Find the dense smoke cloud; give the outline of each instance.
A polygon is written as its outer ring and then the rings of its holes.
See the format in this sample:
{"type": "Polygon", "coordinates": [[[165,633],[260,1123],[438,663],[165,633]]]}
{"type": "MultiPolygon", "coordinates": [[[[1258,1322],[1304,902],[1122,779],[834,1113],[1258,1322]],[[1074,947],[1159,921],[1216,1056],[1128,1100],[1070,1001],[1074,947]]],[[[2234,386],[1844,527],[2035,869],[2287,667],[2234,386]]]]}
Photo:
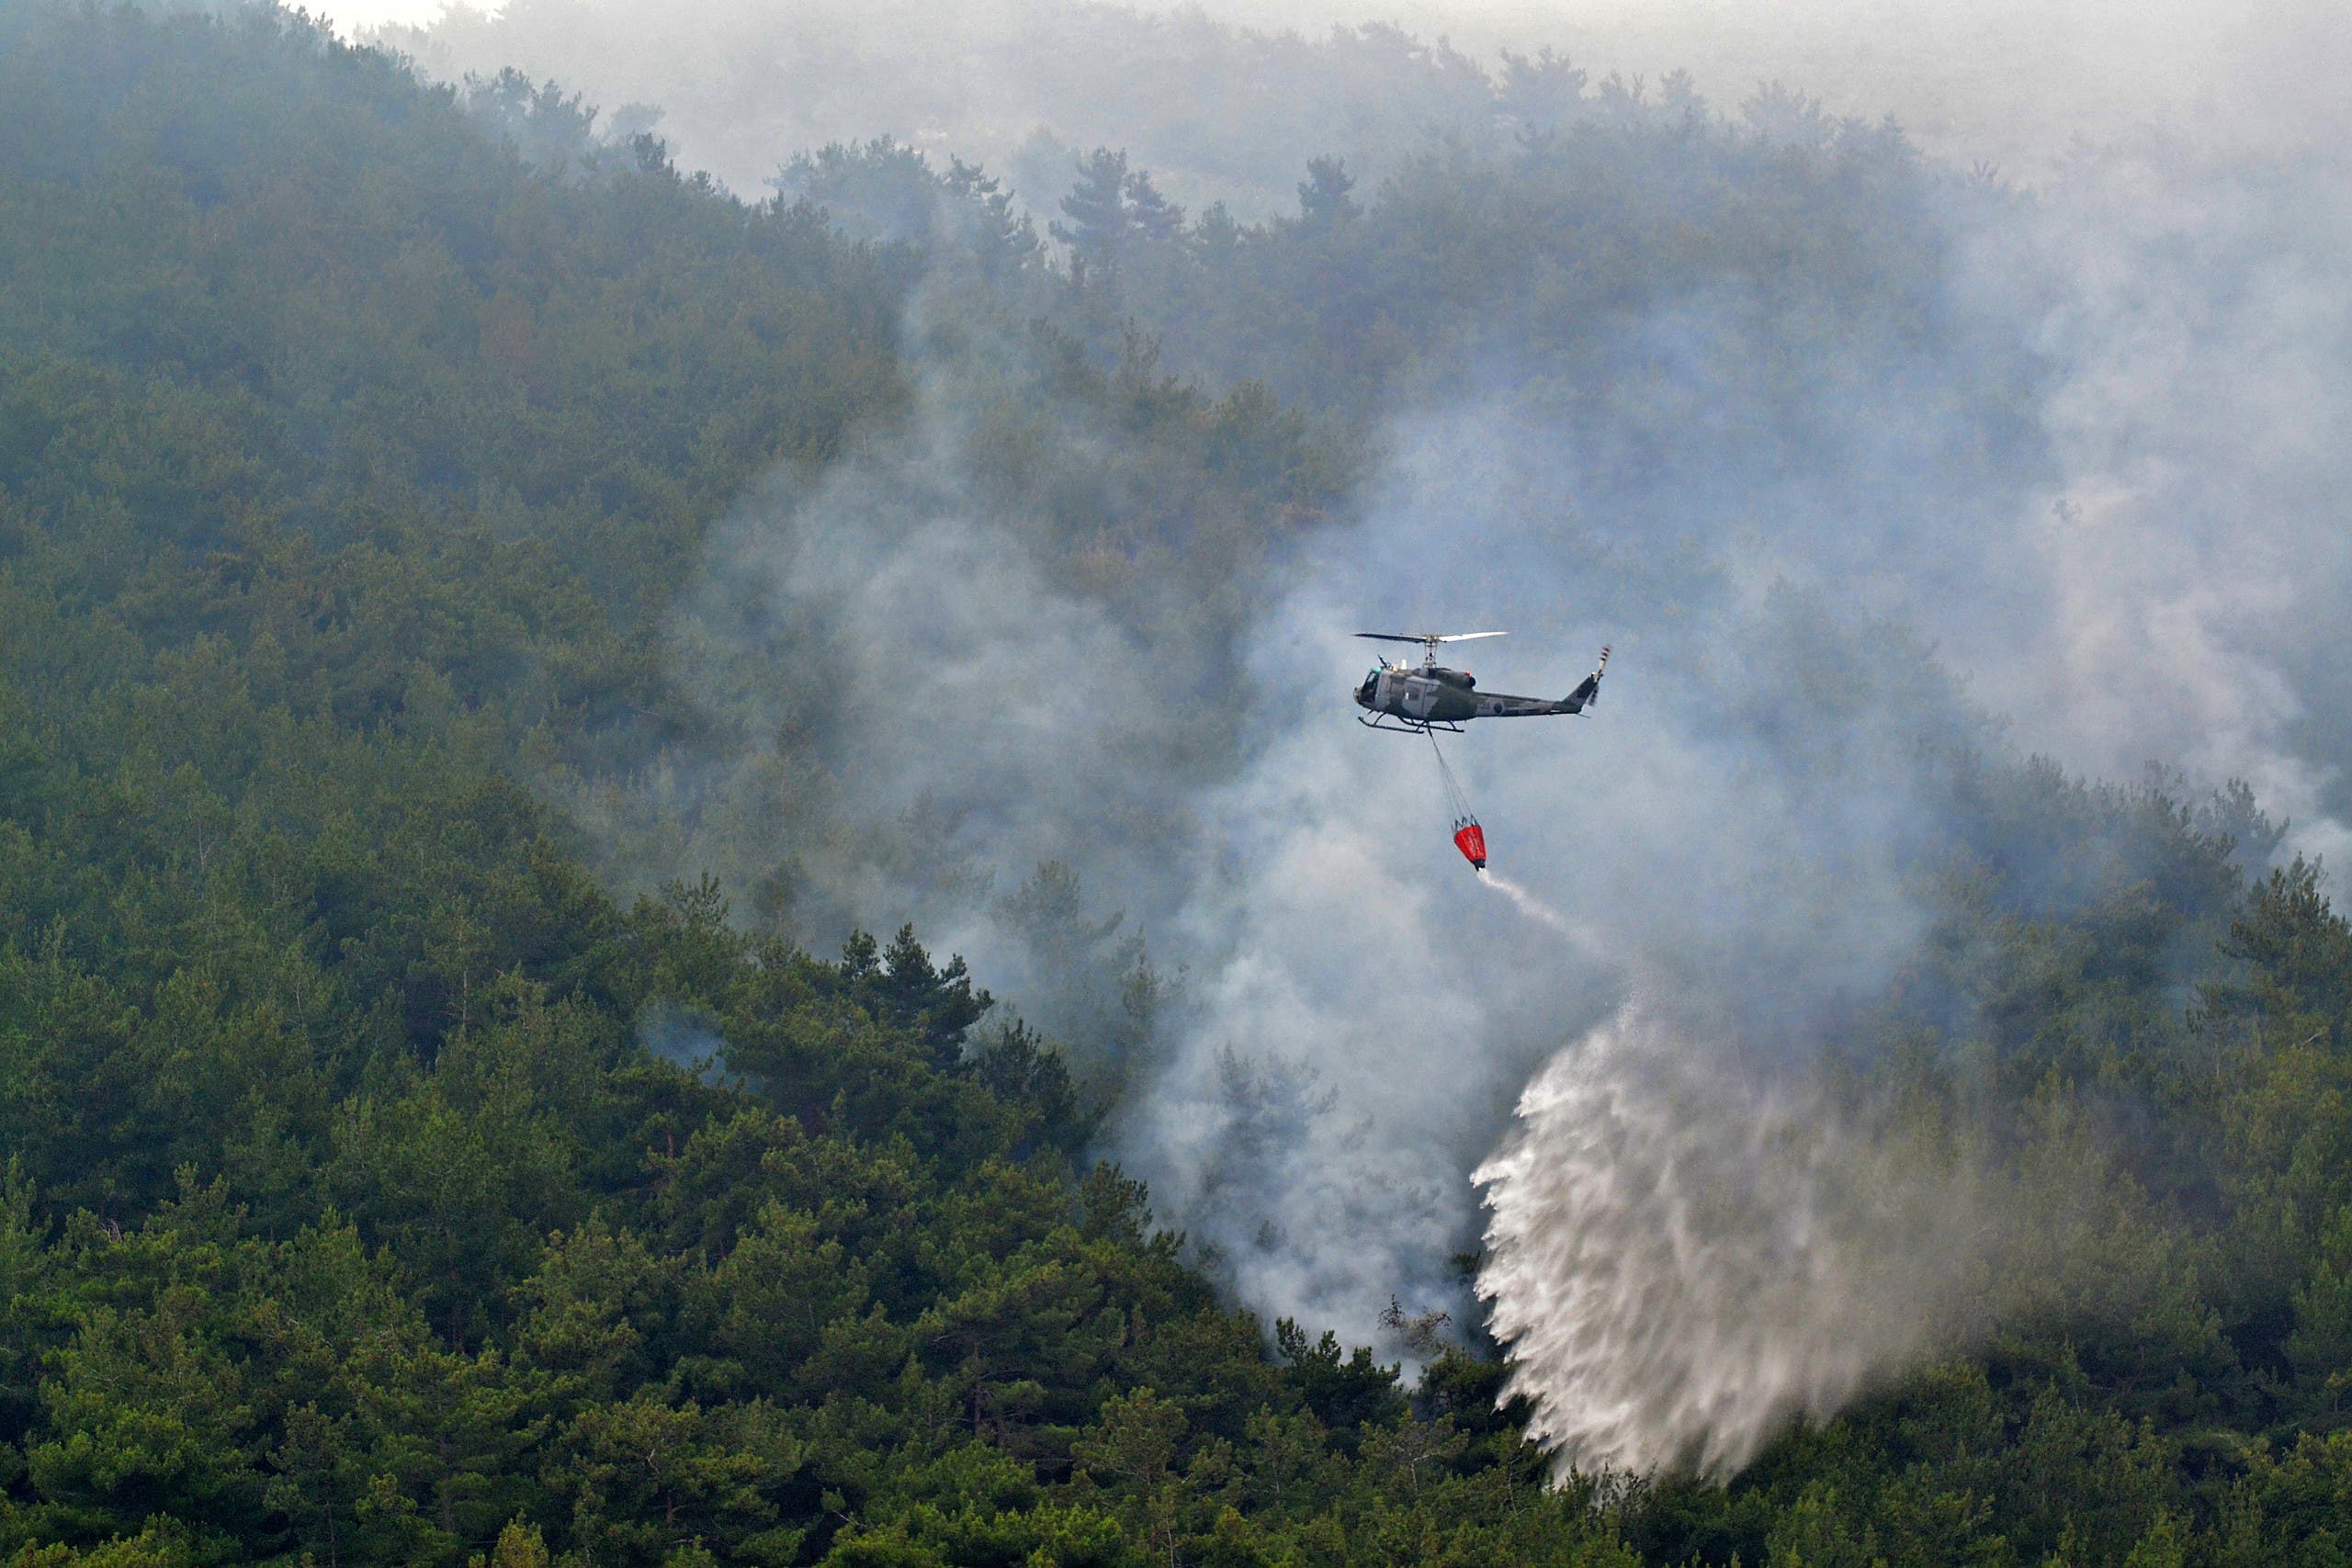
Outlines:
{"type": "MultiPolygon", "coordinates": [[[[1984,733],[1916,645],[1775,576],[1747,586],[1725,562],[1695,567],[1687,544],[1650,539],[1617,505],[1573,504],[1574,446],[1490,403],[1395,424],[1396,466],[1363,520],[1297,567],[1301,585],[1256,637],[1250,686],[1276,695],[1262,750],[1205,814],[1246,874],[1199,886],[1184,916],[1204,974],[1192,1026],[1125,1123],[1126,1151],[1178,1214],[1226,1253],[1246,1298],[1270,1311],[1355,1326],[1393,1291],[1426,1305],[1451,1302],[1448,1256],[1476,1232],[1464,1173],[1491,1145],[1512,1100],[1542,1060],[1610,1010],[1634,974],[1718,998],[1726,1036],[1698,1040],[1727,1067],[1785,1068],[1886,976],[1919,931],[1903,878],[1935,839],[1938,757],[1984,733]],[[1584,940],[1569,946],[1493,896],[1453,853],[1426,740],[1362,732],[1336,701],[1360,672],[1361,649],[1340,635],[1358,620],[1406,627],[1438,622],[1541,628],[1540,639],[1478,663],[1488,686],[1555,695],[1568,690],[1604,637],[1621,649],[1600,705],[1585,719],[1492,724],[1448,745],[1487,822],[1494,863],[1584,940]],[[1278,1140],[1263,1136],[1270,1103],[1297,1103],[1310,1083],[1326,1109],[1278,1140]],[[1236,1055],[1281,1064],[1273,1087],[1236,1075],[1236,1055]]],[[[1767,485],[1752,502],[1795,512],[1767,485]]]]}
{"type": "Polygon", "coordinates": [[[1085,490],[1088,505],[1104,508],[1148,478],[1123,467],[1118,442],[1080,410],[1046,400],[976,416],[975,363],[964,357],[927,374],[907,419],[811,481],[783,476],[744,503],[714,539],[708,570],[682,604],[673,634],[676,665],[708,733],[699,745],[666,753],[627,789],[580,786],[571,805],[621,851],[618,875],[649,884],[675,867],[630,862],[631,845],[716,870],[765,918],[823,947],[852,930],[916,922],[935,945],[966,953],[1030,1021],[1062,1033],[1100,1032],[1107,987],[1143,964],[1142,931],[1170,907],[1170,867],[1193,859],[1201,739],[1220,723],[1173,674],[1197,660],[1180,629],[1147,642],[1071,583],[1089,570],[1084,548],[1060,549],[1035,528],[1039,491],[1016,478],[1019,451],[1050,452],[1054,480],[1085,490]],[[1085,898],[1097,886],[1125,906],[1101,911],[1085,898]]]}
{"type": "MultiPolygon", "coordinates": [[[[1971,759],[2041,751],[2100,777],[2166,761],[2206,784],[2242,775],[2294,824],[2289,849],[2344,854],[2352,683],[2339,607],[2352,570],[2341,511],[2352,444],[2352,219],[2342,154],[2261,122],[2262,136],[2200,152],[2162,137],[2073,155],[2033,197],[1939,176],[1917,220],[1947,261],[1907,320],[1867,328],[1822,315],[1820,300],[1725,281],[1595,323],[1569,370],[1513,342],[1517,321],[1462,332],[1386,388],[1375,427],[1384,459],[1342,516],[1222,577],[1091,550],[1071,516],[1119,516],[1165,482],[1112,426],[1046,396],[1009,426],[976,364],[1013,349],[912,331],[925,379],[911,413],[824,477],[747,500],[677,626],[677,664],[722,743],[654,769],[634,799],[587,790],[578,806],[676,818],[678,861],[717,861],[768,823],[797,836],[765,913],[810,941],[910,918],[1126,1087],[1113,1146],[1250,1306],[1370,1338],[1382,1303],[1463,1306],[1453,1255],[1488,1236],[1483,1294],[1545,1435],[1575,1463],[1735,1470],[1789,1413],[1826,1413],[1982,1317],[1973,1168],[1894,1146],[1812,1077],[1823,1053],[1855,1050],[1930,919],[1921,879],[1954,861],[2004,865],[2029,910],[2063,907],[2067,872],[1960,798],[1971,759]],[[1516,634],[1475,660],[1485,687],[1557,696],[1615,642],[1603,703],[1586,718],[1485,724],[1445,745],[1486,818],[1503,897],[1453,855],[1427,741],[1361,732],[1345,696],[1368,660],[1350,631],[1492,626],[1516,634]]],[[[1100,86],[1066,84],[1020,114],[957,108],[987,158],[1100,86]]],[[[1189,366],[1283,378],[1259,343],[1196,341],[1178,321],[1169,350],[1189,366]]],[[[1280,190],[1254,142],[1186,189],[1280,190]]],[[[982,50],[971,96],[1046,91],[982,50]]],[[[1836,130],[1777,99],[1781,132],[1826,142],[1836,130]]],[[[1367,130],[1401,148],[1430,129],[1418,108],[1367,130]]],[[[1274,119],[1286,170],[1329,147],[1274,119]]],[[[768,122],[730,177],[788,152],[768,122]]],[[[882,59],[850,51],[836,84],[851,97],[882,59]]],[[[493,40],[525,39],[553,7],[516,9],[493,40]]],[[[1067,127],[1069,145],[1124,139],[1107,118],[1067,127]]]]}
{"type": "Polygon", "coordinates": [[[2343,499],[2352,492],[2352,193],[2343,145],[2324,139],[2290,154],[2210,152],[2172,138],[2151,138],[2074,160],[2020,231],[1981,232],[1969,286],[1984,299],[2038,300],[2040,347],[2063,371],[2041,413],[2057,470],[2010,568],[2048,583],[2049,620],[2014,662],[1983,649],[2026,742],[2082,767],[2111,772],[2137,758],[2159,758],[2209,775],[2246,776],[2271,808],[2297,823],[2296,845],[2340,865],[2350,856],[2346,683],[2340,605],[2352,569],[2343,499]]]}

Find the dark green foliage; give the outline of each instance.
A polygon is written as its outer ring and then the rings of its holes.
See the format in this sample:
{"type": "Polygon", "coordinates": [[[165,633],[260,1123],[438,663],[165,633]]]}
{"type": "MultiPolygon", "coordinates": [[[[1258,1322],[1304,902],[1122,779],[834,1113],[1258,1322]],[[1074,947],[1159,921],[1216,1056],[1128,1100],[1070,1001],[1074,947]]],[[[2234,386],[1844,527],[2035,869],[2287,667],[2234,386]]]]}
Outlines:
{"type": "Polygon", "coordinates": [[[1345,1437],[1353,1437],[1368,1423],[1396,1411],[1401,1404],[1396,1389],[1397,1368],[1378,1366],[1367,1347],[1356,1347],[1351,1355],[1343,1351],[1335,1333],[1327,1330],[1318,1340],[1310,1341],[1306,1332],[1288,1318],[1276,1323],[1275,1348],[1288,1366],[1287,1380],[1297,1389],[1306,1406],[1326,1427],[1345,1437]]]}
{"type": "Polygon", "coordinates": [[[2233,921],[2221,950],[2244,966],[2244,978],[2219,982],[2208,988],[2209,1000],[2218,1009],[2248,1010],[2271,1017],[2291,1032],[2298,1020],[2310,1019],[2319,1038],[2341,1046],[2347,1018],[2352,1018],[2352,924],[2333,912],[2320,887],[2319,867],[2299,858],[2290,867],[2274,871],[2255,892],[2245,913],[2233,921]]]}

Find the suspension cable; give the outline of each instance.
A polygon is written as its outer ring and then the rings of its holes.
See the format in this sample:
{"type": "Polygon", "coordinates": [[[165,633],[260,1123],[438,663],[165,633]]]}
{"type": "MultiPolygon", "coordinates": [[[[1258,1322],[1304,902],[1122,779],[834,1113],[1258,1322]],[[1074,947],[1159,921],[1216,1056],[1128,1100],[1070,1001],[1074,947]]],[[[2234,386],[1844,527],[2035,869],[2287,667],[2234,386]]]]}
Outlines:
{"type": "Polygon", "coordinates": [[[1453,828],[1457,829],[1476,820],[1468,798],[1443,756],[1433,731],[1425,731],[1430,739],[1453,828]]]}

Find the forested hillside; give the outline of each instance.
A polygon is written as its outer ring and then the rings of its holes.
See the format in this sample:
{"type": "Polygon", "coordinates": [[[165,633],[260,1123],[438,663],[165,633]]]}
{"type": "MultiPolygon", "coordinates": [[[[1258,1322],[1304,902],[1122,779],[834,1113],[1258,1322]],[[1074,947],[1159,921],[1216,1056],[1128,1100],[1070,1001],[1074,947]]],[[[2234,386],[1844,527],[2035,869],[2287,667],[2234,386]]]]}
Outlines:
{"type": "MultiPolygon", "coordinates": [[[[1929,933],[1832,1056],[1839,1091],[1926,1149],[1981,1148],[2037,1271],[1988,1324],[1844,1416],[1792,1429],[1737,1478],[1555,1477],[1481,1331],[1392,1302],[1385,1359],[1350,1325],[1261,1321],[1235,1301],[1215,1252],[1154,1221],[1153,1196],[1107,1157],[1124,1055],[1150,1050],[1153,968],[1074,905],[1037,971],[1091,998],[1042,1036],[912,926],[810,953],[797,939],[854,901],[814,870],[838,796],[773,780],[829,753],[824,715],[680,687],[678,627],[729,509],[757,486],[808,487],[905,432],[942,380],[963,400],[985,490],[1078,595],[1139,645],[1219,668],[1295,541],[1330,528],[1374,461],[1373,404],[1483,334],[1595,372],[1544,387],[1634,433],[1611,461],[1643,469],[1674,452],[1657,380],[1605,378],[1612,311],[1730,276],[1781,291],[1891,365],[1945,330],[1921,291],[1941,257],[1916,211],[1935,181],[1894,131],[1802,126],[1782,142],[1647,108],[1526,149],[1508,177],[1431,155],[1374,194],[1301,148],[1302,213],[1253,227],[1178,211],[1108,151],[1076,167],[1059,235],[1039,235],[981,172],[883,147],[811,151],[757,204],[675,169],[653,139],[604,140],[582,104],[512,77],[452,91],[267,8],[214,19],[0,0],[0,1553],[15,1564],[1383,1563],[2335,1563],[2352,1542],[2352,931],[2246,794],[2086,784],[1998,751],[1932,758],[1950,832],[1917,849],[1929,933]],[[775,763],[758,791],[676,787],[676,774],[749,748],[775,763]],[[1023,417],[1041,408],[1102,442],[1057,447],[1023,417]]],[[[2002,360],[1934,388],[1971,436],[1940,455],[1958,486],[2018,439],[2001,400],[2032,368],[2002,360]]],[[[1245,747],[1237,723],[1204,722],[1155,767],[1214,782],[1245,747]]],[[[1773,326],[1745,359],[1764,404],[1804,377],[1805,344],[1773,326]]],[[[1783,428],[1708,433],[1771,448],[1783,428]]],[[[714,654],[748,689],[765,665],[714,654]]]]}

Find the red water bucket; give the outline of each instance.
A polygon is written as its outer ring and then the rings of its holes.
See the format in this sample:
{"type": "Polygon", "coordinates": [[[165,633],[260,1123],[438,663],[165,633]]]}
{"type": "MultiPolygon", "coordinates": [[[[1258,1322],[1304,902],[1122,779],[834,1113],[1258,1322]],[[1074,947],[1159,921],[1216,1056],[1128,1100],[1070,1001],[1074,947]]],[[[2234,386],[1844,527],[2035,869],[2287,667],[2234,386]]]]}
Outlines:
{"type": "Polygon", "coordinates": [[[1487,851],[1482,828],[1474,819],[1464,823],[1453,834],[1453,842],[1476,870],[1484,871],[1487,861],[1487,851]]]}

